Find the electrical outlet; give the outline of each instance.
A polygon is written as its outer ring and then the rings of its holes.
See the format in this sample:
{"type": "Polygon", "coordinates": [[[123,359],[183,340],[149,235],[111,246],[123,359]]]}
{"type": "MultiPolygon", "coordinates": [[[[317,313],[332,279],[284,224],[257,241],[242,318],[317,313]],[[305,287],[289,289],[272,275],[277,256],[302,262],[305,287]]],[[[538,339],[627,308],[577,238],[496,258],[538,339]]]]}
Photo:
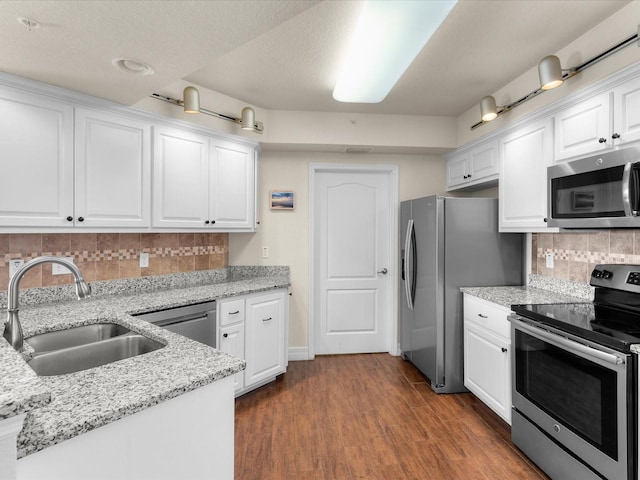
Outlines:
{"type": "MultiPolygon", "coordinates": [[[[72,272],[64,266],[56,263],[52,263],[52,275],[56,275],[71,274],[72,272]]],[[[64,258],[72,263],[74,263],[74,261],[73,257],[64,257],[64,258]]]]}
{"type": "Polygon", "coordinates": [[[262,249],[262,258],[269,258],[269,247],[265,246],[263,246],[262,249]]]}
{"type": "Polygon", "coordinates": [[[141,252],[140,254],[139,261],[139,267],[141,268],[145,268],[149,267],[149,253],[145,252],[141,252]]]}
{"type": "Polygon", "coordinates": [[[552,252],[548,252],[547,254],[546,252],[546,267],[549,268],[554,268],[554,256],[552,252]]]}
{"type": "Polygon", "coordinates": [[[9,278],[11,278],[15,273],[18,269],[24,265],[24,260],[22,259],[10,259],[9,262],[9,278]]]}

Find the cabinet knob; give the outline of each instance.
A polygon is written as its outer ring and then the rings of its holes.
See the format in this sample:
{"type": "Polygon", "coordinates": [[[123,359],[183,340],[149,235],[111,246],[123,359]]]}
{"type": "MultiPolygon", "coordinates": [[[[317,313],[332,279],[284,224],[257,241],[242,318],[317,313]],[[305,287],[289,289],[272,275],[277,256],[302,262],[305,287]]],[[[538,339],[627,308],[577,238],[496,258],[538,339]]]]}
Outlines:
{"type": "Polygon", "coordinates": [[[68,216],[67,218],[66,216],[66,220],[70,222],[73,221],[73,217],[72,216],[68,216]]]}
{"type": "Polygon", "coordinates": [[[211,220],[211,224],[215,224],[217,222],[215,220],[211,220]]]}
{"type": "Polygon", "coordinates": [[[612,139],[616,139],[620,138],[620,134],[616,133],[613,133],[612,135],[612,139]]]}
{"type": "Polygon", "coordinates": [[[544,218],[543,220],[546,224],[548,222],[548,218],[544,218]]]}
{"type": "Polygon", "coordinates": [[[602,143],[606,143],[607,139],[606,141],[606,138],[602,137],[600,138],[599,138],[598,142],[602,144],[602,143]]]}
{"type": "Polygon", "coordinates": [[[505,353],[507,352],[507,348],[502,347],[501,350],[504,354],[505,353]]]}
{"type": "Polygon", "coordinates": [[[208,224],[210,223],[209,220],[207,220],[203,223],[208,224]]]}
{"type": "Polygon", "coordinates": [[[472,176],[472,174],[468,174],[467,178],[471,178],[472,176]]]}
{"type": "Polygon", "coordinates": [[[463,178],[463,179],[467,179],[468,177],[468,175],[464,175],[463,178]]]}
{"type": "Polygon", "coordinates": [[[78,217],[78,221],[81,222],[85,221],[84,220],[84,217],[80,216],[82,217],[78,217]]]}
{"type": "Polygon", "coordinates": [[[223,336],[225,338],[229,337],[228,336],[228,333],[224,333],[223,336]]]}

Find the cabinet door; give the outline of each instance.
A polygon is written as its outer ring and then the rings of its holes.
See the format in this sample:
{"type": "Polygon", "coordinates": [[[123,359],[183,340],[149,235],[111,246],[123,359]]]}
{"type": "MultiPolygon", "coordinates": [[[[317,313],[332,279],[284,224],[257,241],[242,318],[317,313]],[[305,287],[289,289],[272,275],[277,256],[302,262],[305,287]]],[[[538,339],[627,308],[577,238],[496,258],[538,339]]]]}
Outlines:
{"type": "Polygon", "coordinates": [[[511,425],[511,384],[510,343],[493,334],[484,328],[465,320],[464,327],[464,385],[511,425]]]}
{"type": "Polygon", "coordinates": [[[613,141],[610,137],[611,125],[611,106],[610,93],[606,92],[580,102],[554,115],[555,134],[554,147],[554,158],[556,162],[575,157],[605,150],[613,147],[613,141]]]}
{"type": "Polygon", "coordinates": [[[245,372],[245,383],[247,387],[284,372],[286,364],[285,357],[285,313],[284,309],[285,303],[284,293],[279,292],[246,298],[246,347],[245,351],[247,366],[245,372]]]}
{"type": "Polygon", "coordinates": [[[498,146],[497,141],[493,141],[479,146],[473,149],[469,153],[470,172],[467,178],[472,182],[484,179],[498,175],[498,146]]]}
{"type": "Polygon", "coordinates": [[[131,118],[76,107],[75,120],[75,224],[79,226],[96,227],[148,227],[150,223],[150,162],[151,138],[149,125],[131,118]]]}
{"type": "Polygon", "coordinates": [[[209,178],[209,138],[189,132],[163,127],[154,127],[153,180],[154,191],[153,196],[153,227],[205,228],[209,226],[208,202],[209,178]]]}
{"type": "Polygon", "coordinates": [[[211,140],[210,198],[210,214],[211,220],[215,221],[215,229],[232,229],[255,230],[255,154],[253,148],[245,145],[217,140],[211,140]]]}
{"type": "Polygon", "coordinates": [[[447,161],[447,189],[468,183],[469,163],[469,156],[468,152],[464,152],[464,153],[452,156],[447,161]]]}
{"type": "Polygon", "coordinates": [[[640,79],[635,79],[628,82],[614,90],[614,126],[613,133],[620,136],[615,142],[619,145],[621,145],[640,140],[640,79]]]}
{"type": "Polygon", "coordinates": [[[41,96],[24,94],[8,87],[0,87],[0,149],[2,157],[0,164],[0,176],[2,183],[0,190],[0,226],[38,226],[69,227],[74,224],[66,218],[73,218],[73,107],[65,103],[53,101],[41,96]]]}
{"type": "MultiPolygon", "coordinates": [[[[240,322],[234,324],[222,327],[219,331],[218,349],[231,355],[245,359],[245,326],[244,322],[240,322]]],[[[244,388],[244,371],[234,374],[234,389],[236,393],[244,388]]]]}
{"type": "Polygon", "coordinates": [[[499,219],[499,231],[525,232],[538,231],[558,231],[546,228],[547,204],[547,168],[551,163],[553,150],[552,139],[553,134],[552,129],[553,121],[549,118],[525,126],[501,139],[500,144],[499,219]]]}

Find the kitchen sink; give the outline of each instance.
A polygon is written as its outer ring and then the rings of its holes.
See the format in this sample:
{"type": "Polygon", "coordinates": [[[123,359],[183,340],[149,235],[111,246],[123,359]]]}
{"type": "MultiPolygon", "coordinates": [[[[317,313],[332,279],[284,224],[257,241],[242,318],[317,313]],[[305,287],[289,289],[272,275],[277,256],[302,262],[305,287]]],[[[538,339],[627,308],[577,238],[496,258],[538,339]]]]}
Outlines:
{"type": "Polygon", "coordinates": [[[53,350],[37,354],[27,363],[39,376],[51,376],[68,374],[104,365],[157,350],[166,345],[139,334],[132,333],[127,335],[123,335],[70,347],[53,350]]]}
{"type": "Polygon", "coordinates": [[[127,334],[131,332],[128,328],[112,323],[99,323],[50,332],[45,333],[28,338],[24,341],[33,348],[36,353],[40,353],[87,344],[127,334]]]}

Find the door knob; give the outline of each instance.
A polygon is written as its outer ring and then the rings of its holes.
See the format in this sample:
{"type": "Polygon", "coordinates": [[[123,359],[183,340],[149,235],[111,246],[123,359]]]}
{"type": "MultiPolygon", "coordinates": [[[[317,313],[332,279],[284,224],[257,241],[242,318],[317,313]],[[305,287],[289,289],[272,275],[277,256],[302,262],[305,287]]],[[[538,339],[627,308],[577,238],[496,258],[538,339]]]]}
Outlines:
{"type": "Polygon", "coordinates": [[[384,275],[388,273],[388,272],[387,268],[383,268],[382,270],[377,272],[377,273],[382,274],[384,275]]]}

